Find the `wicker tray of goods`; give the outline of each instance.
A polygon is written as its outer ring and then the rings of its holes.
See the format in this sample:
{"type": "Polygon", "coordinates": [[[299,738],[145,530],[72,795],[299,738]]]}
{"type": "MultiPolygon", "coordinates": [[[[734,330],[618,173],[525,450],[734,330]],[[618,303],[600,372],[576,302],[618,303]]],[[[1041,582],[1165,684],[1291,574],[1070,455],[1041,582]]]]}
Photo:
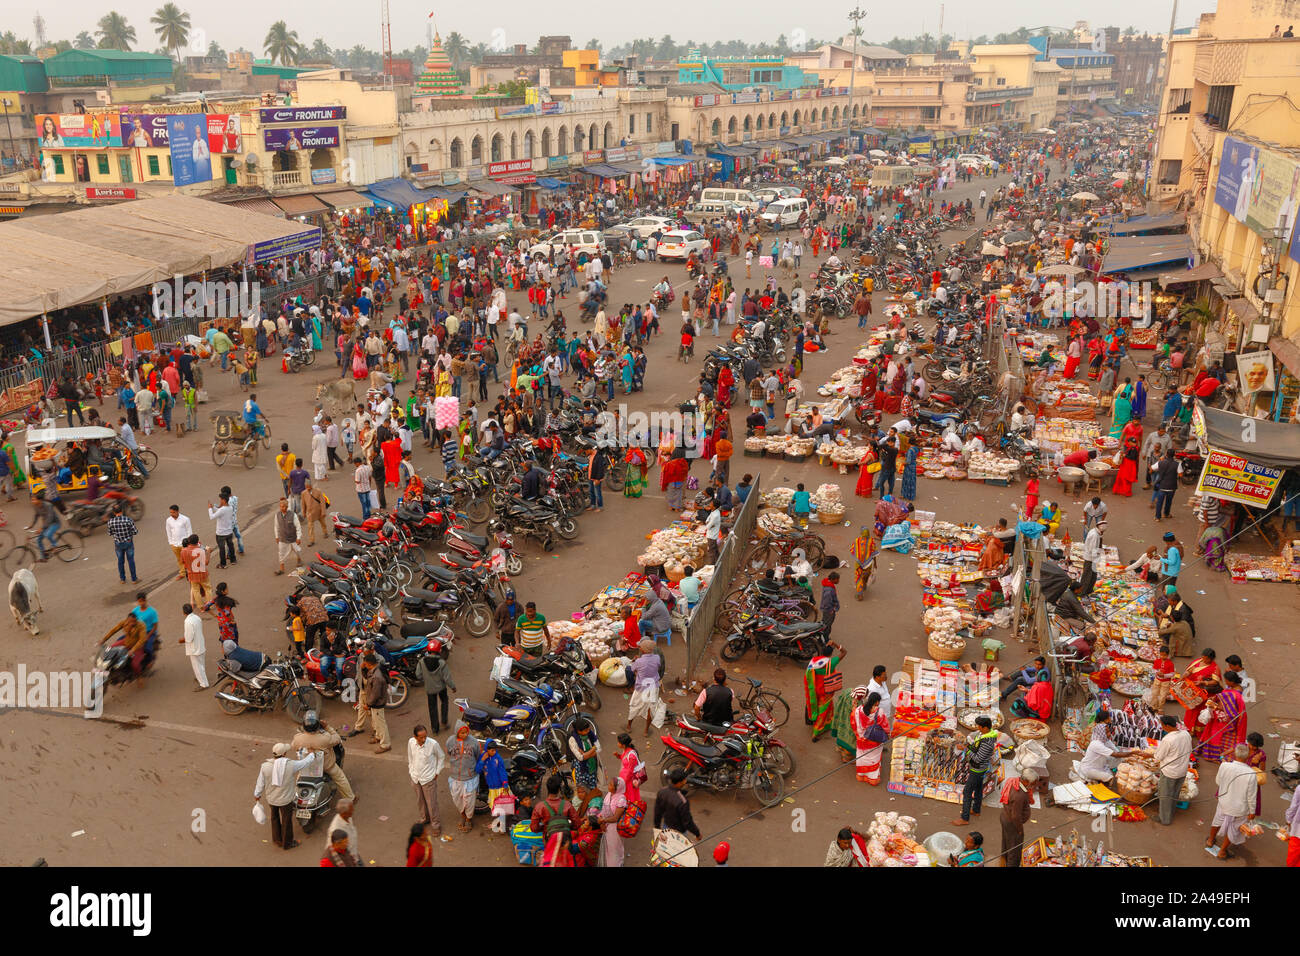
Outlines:
{"type": "Polygon", "coordinates": [[[795,490],[781,485],[763,493],[762,504],[766,507],[784,511],[788,509],[795,490]]]}
{"type": "Polygon", "coordinates": [[[824,524],[838,524],[843,518],[846,510],[843,500],[841,490],[837,484],[831,483],[823,483],[816,490],[811,497],[819,521],[824,524]]]}
{"type": "Polygon", "coordinates": [[[959,712],[957,719],[961,726],[970,730],[975,730],[977,726],[976,721],[979,717],[989,717],[992,723],[992,729],[996,730],[1000,729],[1005,719],[1001,711],[995,708],[969,708],[959,712]]]}
{"type": "Polygon", "coordinates": [[[1046,739],[1049,733],[1049,726],[1046,722],[1031,718],[1020,718],[1012,721],[1010,729],[1013,737],[1019,741],[1046,739]]]}
{"type": "Polygon", "coordinates": [[[926,609],[923,614],[922,622],[927,634],[936,631],[948,631],[955,632],[965,626],[966,622],[958,609],[951,607],[935,606],[926,609]]]}
{"type": "Polygon", "coordinates": [[[1011,459],[987,452],[977,452],[972,454],[968,464],[968,473],[971,478],[990,478],[1008,480],[1015,476],[1019,469],[1019,463],[1011,459]]]}
{"type": "Polygon", "coordinates": [[[1142,696],[1148,690],[1148,685],[1140,679],[1135,677],[1119,677],[1111,685],[1112,692],[1123,696],[1134,697],[1142,696]]]}
{"type": "Polygon", "coordinates": [[[1114,789],[1127,802],[1140,805],[1148,801],[1155,794],[1158,784],[1158,778],[1155,772],[1145,760],[1129,759],[1121,762],[1117,770],[1114,789]]]}
{"type": "Polygon", "coordinates": [[[794,524],[790,516],[782,512],[768,510],[760,512],[756,526],[761,535],[777,536],[787,534],[794,530],[794,524]]]}
{"type": "Polygon", "coordinates": [[[964,655],[967,643],[965,639],[950,630],[934,630],[929,633],[927,640],[927,649],[931,658],[935,660],[959,660],[964,655]]]}

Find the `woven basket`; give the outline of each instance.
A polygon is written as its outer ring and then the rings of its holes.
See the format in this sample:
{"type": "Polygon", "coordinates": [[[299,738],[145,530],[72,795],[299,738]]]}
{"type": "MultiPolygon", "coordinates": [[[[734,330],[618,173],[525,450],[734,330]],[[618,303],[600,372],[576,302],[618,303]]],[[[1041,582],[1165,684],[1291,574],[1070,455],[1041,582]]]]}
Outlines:
{"type": "Polygon", "coordinates": [[[928,639],[927,642],[927,648],[931,658],[935,660],[960,660],[965,652],[966,645],[964,641],[962,647],[955,653],[951,650],[928,639]]]}
{"type": "Polygon", "coordinates": [[[1127,802],[1139,806],[1150,800],[1155,794],[1156,790],[1144,791],[1137,791],[1115,784],[1112,788],[1117,793],[1127,802]]]}
{"type": "Polygon", "coordinates": [[[816,516],[819,522],[825,525],[836,525],[842,521],[846,512],[842,509],[838,511],[834,511],[827,509],[817,511],[816,516]]]}

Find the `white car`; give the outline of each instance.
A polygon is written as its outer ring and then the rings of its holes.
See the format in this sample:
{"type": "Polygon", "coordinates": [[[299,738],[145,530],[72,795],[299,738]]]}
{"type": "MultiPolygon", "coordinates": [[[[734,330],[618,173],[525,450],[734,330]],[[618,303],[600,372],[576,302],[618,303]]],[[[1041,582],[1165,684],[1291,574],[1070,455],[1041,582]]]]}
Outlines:
{"type": "Polygon", "coordinates": [[[803,192],[797,187],[786,185],[764,185],[753,188],[751,191],[756,198],[763,202],[769,202],[789,198],[799,198],[803,192]]]}
{"type": "Polygon", "coordinates": [[[984,154],[959,154],[955,160],[958,165],[975,166],[982,168],[988,168],[997,164],[988,156],[984,154]]]}
{"type": "Polygon", "coordinates": [[[647,238],[657,231],[662,232],[672,229],[673,221],[664,217],[646,216],[633,219],[613,228],[624,232],[629,235],[634,235],[639,238],[647,238]]]}
{"type": "Polygon", "coordinates": [[[692,252],[699,254],[710,248],[710,243],[700,232],[684,230],[674,230],[663,233],[657,248],[657,255],[659,259],[675,259],[686,260],[692,252]]]}
{"type": "Polygon", "coordinates": [[[557,253],[572,248],[578,253],[586,253],[590,258],[599,255],[605,250],[604,240],[600,233],[594,230],[563,230],[541,240],[528,249],[532,257],[549,257],[553,248],[557,253]]]}

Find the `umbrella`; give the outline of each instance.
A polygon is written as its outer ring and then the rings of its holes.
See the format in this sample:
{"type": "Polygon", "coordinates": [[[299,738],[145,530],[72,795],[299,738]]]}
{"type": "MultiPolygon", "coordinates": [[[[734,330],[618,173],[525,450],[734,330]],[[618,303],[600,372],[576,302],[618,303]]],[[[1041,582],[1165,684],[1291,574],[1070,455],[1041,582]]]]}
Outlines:
{"type": "Polygon", "coordinates": [[[1073,200],[1086,201],[1096,201],[1100,198],[1096,194],[1084,191],[1073,194],[1070,198],[1073,200]]]}
{"type": "Polygon", "coordinates": [[[984,241],[981,250],[981,255],[988,256],[1006,256],[1007,249],[995,245],[987,241],[984,241]]]}
{"type": "Polygon", "coordinates": [[[862,154],[858,153],[849,154],[846,158],[849,160],[858,161],[864,160],[866,157],[862,154]]]}
{"type": "Polygon", "coordinates": [[[871,149],[868,153],[869,156],[877,158],[888,158],[889,154],[885,151],[880,149],[871,149]]]}
{"type": "Polygon", "coordinates": [[[797,161],[786,158],[781,159],[777,160],[777,165],[786,166],[797,166],[797,161]]]}
{"type": "Polygon", "coordinates": [[[1049,127],[1041,127],[1036,130],[1036,132],[1046,134],[1055,134],[1057,131],[1049,127]]]}
{"type": "Polygon", "coordinates": [[[1032,236],[1028,231],[1020,230],[1014,230],[1004,235],[1002,240],[1005,245],[1013,245],[1024,244],[1031,241],[1032,236]]]}
{"type": "Polygon", "coordinates": [[[847,164],[844,158],[832,156],[825,161],[829,165],[833,165],[838,166],[847,164]]]}
{"type": "Polygon", "coordinates": [[[1039,276],[1074,276],[1082,273],[1085,271],[1082,267],[1066,264],[1060,264],[1047,267],[1039,271],[1039,276]]]}

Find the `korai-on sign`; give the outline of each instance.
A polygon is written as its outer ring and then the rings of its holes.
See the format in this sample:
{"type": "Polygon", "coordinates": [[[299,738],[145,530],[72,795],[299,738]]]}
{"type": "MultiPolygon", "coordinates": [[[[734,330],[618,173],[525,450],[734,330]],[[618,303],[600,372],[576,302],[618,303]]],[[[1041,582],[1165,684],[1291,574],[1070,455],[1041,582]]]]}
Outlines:
{"type": "Polygon", "coordinates": [[[1263,508],[1268,505],[1283,476],[1283,470],[1255,463],[1241,456],[1211,448],[1198,484],[1198,493],[1241,503],[1254,508],[1263,508]]]}

